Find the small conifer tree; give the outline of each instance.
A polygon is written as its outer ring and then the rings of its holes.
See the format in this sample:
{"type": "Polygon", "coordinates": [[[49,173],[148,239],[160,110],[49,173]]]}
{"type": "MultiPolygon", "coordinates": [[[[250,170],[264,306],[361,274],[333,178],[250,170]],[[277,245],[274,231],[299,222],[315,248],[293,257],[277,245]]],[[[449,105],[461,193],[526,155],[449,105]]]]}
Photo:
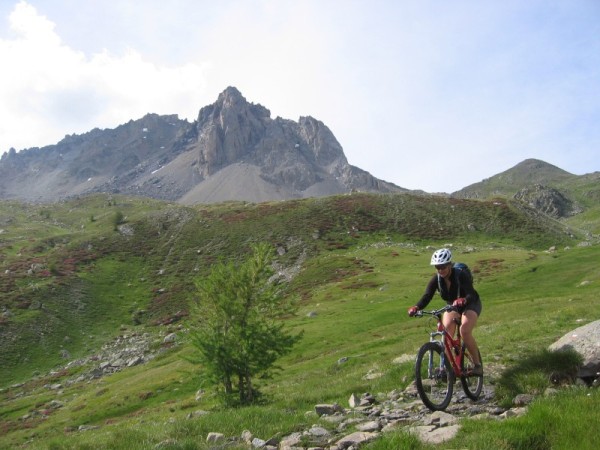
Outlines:
{"type": "Polygon", "coordinates": [[[192,312],[192,342],[198,351],[198,359],[202,366],[202,372],[205,378],[221,386],[228,401],[238,391],[240,404],[252,403],[259,392],[254,383],[255,377],[269,374],[278,358],[289,352],[301,336],[288,333],[281,318],[285,314],[292,312],[293,306],[282,293],[281,286],[272,281],[273,270],[271,265],[274,255],[273,249],[268,244],[257,244],[252,247],[253,253],[248,260],[240,264],[222,262],[217,264],[206,278],[197,278],[198,297],[192,312]]]}

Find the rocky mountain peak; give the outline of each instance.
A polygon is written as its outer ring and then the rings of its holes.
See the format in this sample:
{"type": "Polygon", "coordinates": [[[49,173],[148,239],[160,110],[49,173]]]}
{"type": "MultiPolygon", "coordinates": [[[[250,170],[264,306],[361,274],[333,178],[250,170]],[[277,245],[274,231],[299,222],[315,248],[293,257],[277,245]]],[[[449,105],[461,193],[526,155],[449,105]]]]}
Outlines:
{"type": "Polygon", "coordinates": [[[222,168],[243,158],[257,143],[265,132],[265,128],[270,118],[270,111],[262,106],[249,103],[235,87],[229,87],[220,94],[216,102],[201,109],[198,118],[196,127],[197,141],[194,150],[198,152],[198,161],[200,173],[203,177],[210,176],[222,168]]]}
{"type": "Polygon", "coordinates": [[[176,115],[164,116],[150,114],[112,129],[102,130],[96,129],[81,135],[68,135],[58,144],[16,152],[12,151],[0,160],[0,198],[12,198],[41,201],[54,201],[73,196],[94,192],[133,194],[190,204],[234,200],[241,200],[254,202],[334,195],[351,191],[380,192],[398,192],[407,190],[375,178],[364,171],[349,164],[339,143],[326,125],[310,116],[303,117],[297,122],[280,118],[272,119],[269,110],[261,105],[248,102],[237,88],[231,86],[222,91],[214,103],[200,108],[197,120],[192,123],[178,119],[176,115]]]}
{"type": "MultiPolygon", "coordinates": [[[[249,103],[237,88],[229,86],[223,92],[219,94],[215,105],[219,105],[225,108],[239,108],[248,107],[254,104],[249,103]]],[[[267,112],[266,108],[264,108],[267,112]]]]}

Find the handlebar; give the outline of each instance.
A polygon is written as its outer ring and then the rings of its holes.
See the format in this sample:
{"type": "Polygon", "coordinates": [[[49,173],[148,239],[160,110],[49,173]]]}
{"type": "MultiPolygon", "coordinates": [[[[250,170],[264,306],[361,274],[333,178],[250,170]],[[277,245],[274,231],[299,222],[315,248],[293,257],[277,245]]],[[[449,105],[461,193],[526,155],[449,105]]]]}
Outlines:
{"type": "Polygon", "coordinates": [[[434,310],[430,311],[420,310],[415,313],[414,317],[421,317],[424,315],[429,315],[434,316],[439,319],[440,319],[443,313],[449,311],[458,311],[457,308],[451,305],[447,305],[437,310],[434,310]]]}

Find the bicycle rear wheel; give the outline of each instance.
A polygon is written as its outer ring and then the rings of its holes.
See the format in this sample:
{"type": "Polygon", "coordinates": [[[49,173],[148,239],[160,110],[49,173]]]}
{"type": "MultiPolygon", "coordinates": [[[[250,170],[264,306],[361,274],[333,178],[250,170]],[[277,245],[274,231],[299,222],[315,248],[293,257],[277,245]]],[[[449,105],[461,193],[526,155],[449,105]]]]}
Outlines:
{"type": "Polygon", "coordinates": [[[443,347],[439,344],[435,342],[428,342],[419,349],[417,356],[415,369],[416,383],[416,387],[420,397],[424,404],[432,411],[443,410],[447,407],[451,400],[455,378],[454,372],[444,353],[443,347]]]}
{"type": "MultiPolygon", "coordinates": [[[[474,364],[472,356],[464,346],[463,348],[463,353],[460,361],[462,374],[461,378],[461,383],[464,391],[468,398],[472,400],[478,400],[483,388],[483,375],[476,376],[468,375],[474,368],[474,364]]],[[[481,356],[479,352],[479,360],[481,363],[481,356]]]]}

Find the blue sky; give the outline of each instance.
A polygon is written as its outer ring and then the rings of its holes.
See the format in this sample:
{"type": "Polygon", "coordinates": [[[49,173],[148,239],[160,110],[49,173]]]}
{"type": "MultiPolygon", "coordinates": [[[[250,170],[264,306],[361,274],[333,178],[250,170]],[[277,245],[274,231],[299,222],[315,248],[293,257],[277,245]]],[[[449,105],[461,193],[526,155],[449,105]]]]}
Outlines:
{"type": "Polygon", "coordinates": [[[311,116],[327,124],[342,146],[349,162],[382,179],[410,189],[422,189],[429,192],[451,192],[511,168],[528,157],[541,159],[577,175],[600,170],[600,0],[527,1],[327,0],[146,0],[142,2],[131,0],[0,0],[0,152],[56,143],[67,134],[86,132],[94,128],[112,128],[150,112],[194,120],[202,106],[213,103],[227,86],[236,86],[249,102],[264,104],[275,116],[297,121],[300,116],[311,116]]]}

